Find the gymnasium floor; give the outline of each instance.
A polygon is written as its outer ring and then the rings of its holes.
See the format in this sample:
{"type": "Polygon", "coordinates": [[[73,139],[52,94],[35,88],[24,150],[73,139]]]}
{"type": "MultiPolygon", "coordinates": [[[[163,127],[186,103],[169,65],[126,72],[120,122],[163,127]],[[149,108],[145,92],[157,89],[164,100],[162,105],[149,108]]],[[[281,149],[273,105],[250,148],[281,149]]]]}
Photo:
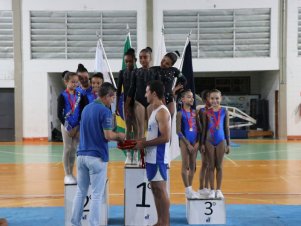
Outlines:
{"type": "MultiPolygon", "coordinates": [[[[292,142],[269,140],[235,140],[230,155],[225,157],[224,170],[223,191],[226,199],[227,209],[227,225],[301,225],[301,221],[298,216],[301,212],[301,142],[292,142]]],[[[31,219],[29,213],[33,213],[35,224],[31,221],[28,225],[42,226],[51,225],[63,225],[64,186],[63,182],[62,143],[34,142],[25,143],[0,143],[0,217],[7,217],[11,226],[26,225],[23,217],[31,219]],[[51,216],[52,212],[56,217],[47,220],[47,224],[42,221],[44,214],[51,216]]],[[[111,147],[108,175],[110,183],[110,191],[109,202],[114,213],[123,205],[123,153],[111,147]]],[[[180,175],[181,162],[177,159],[171,163],[171,219],[172,225],[186,225],[184,190],[180,175]],[[175,220],[179,218],[179,222],[175,220]]],[[[193,187],[197,191],[200,161],[198,156],[197,174],[194,179],[193,187]]],[[[113,225],[121,225],[123,216],[113,215],[116,219],[109,223],[113,225]]]]}

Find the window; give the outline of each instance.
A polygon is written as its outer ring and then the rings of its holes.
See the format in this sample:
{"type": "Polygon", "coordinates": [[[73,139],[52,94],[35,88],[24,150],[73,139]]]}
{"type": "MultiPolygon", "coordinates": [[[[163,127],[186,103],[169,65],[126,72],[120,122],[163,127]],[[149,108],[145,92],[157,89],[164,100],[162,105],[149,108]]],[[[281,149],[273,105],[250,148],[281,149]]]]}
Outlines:
{"type": "Polygon", "coordinates": [[[136,11],[67,11],[69,12],[59,11],[55,12],[51,11],[30,11],[31,29],[31,55],[32,59],[45,59],[50,58],[71,59],[75,59],[79,58],[84,59],[93,59],[95,56],[95,50],[97,43],[97,38],[96,33],[98,32],[102,38],[105,50],[108,58],[122,58],[123,47],[127,32],[126,26],[129,25],[131,36],[132,45],[135,49],[137,45],[137,15],[136,11]]]}
{"type": "Polygon", "coordinates": [[[0,59],[4,59],[13,58],[13,18],[12,11],[0,11],[0,59]]]}
{"type": "Polygon", "coordinates": [[[298,56],[301,56],[301,8],[298,8],[298,56]]]}
{"type": "Polygon", "coordinates": [[[175,50],[182,51],[187,35],[191,30],[192,58],[217,58],[250,57],[270,57],[270,31],[271,21],[270,23],[271,11],[269,8],[259,8],[257,9],[227,9],[191,11],[163,11],[163,21],[165,29],[165,38],[168,51],[173,51],[175,50]]]}

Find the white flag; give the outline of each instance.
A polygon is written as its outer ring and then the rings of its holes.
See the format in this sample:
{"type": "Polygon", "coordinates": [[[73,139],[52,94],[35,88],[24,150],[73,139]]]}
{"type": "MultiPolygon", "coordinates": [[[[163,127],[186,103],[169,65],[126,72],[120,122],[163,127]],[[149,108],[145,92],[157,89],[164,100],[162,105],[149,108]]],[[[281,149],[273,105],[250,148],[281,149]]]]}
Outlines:
{"type": "Polygon", "coordinates": [[[164,33],[162,30],[161,34],[159,46],[159,49],[158,49],[156,58],[154,62],[155,67],[156,66],[160,66],[161,65],[161,61],[167,52],[166,49],[165,42],[164,33]]]}
{"type": "MultiPolygon", "coordinates": [[[[171,136],[170,153],[170,159],[173,160],[179,156],[180,156],[181,151],[180,150],[179,142],[179,138],[176,131],[176,117],[177,113],[175,112],[173,115],[172,119],[171,130],[171,136]]],[[[176,110],[176,104],[174,101],[175,108],[176,110]]]]}
{"type": "Polygon", "coordinates": [[[103,74],[104,78],[104,82],[107,82],[112,83],[112,82],[109,75],[108,70],[108,66],[105,60],[104,59],[103,51],[101,45],[100,46],[100,41],[98,41],[97,44],[95,56],[94,72],[101,72],[103,74]]]}

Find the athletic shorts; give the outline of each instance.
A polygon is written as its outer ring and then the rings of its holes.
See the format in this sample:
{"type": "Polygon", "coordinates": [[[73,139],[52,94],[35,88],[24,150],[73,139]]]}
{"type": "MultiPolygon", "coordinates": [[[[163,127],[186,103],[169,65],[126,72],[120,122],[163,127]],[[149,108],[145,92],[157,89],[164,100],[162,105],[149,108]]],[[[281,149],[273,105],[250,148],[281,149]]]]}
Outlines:
{"type": "Polygon", "coordinates": [[[168,164],[160,163],[156,164],[146,163],[146,167],[147,177],[149,181],[167,181],[167,170],[168,164]]]}

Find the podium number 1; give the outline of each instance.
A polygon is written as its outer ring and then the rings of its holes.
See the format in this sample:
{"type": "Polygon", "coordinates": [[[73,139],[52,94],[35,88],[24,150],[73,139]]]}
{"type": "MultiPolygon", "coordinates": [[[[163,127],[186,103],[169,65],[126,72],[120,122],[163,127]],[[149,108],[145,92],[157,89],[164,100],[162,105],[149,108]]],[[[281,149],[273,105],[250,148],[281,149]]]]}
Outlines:
{"type": "Polygon", "coordinates": [[[142,183],[137,186],[137,189],[141,187],[142,187],[142,203],[140,204],[136,204],[136,207],[150,207],[150,205],[145,203],[146,201],[146,186],[147,186],[146,182],[144,182],[142,183]]]}

